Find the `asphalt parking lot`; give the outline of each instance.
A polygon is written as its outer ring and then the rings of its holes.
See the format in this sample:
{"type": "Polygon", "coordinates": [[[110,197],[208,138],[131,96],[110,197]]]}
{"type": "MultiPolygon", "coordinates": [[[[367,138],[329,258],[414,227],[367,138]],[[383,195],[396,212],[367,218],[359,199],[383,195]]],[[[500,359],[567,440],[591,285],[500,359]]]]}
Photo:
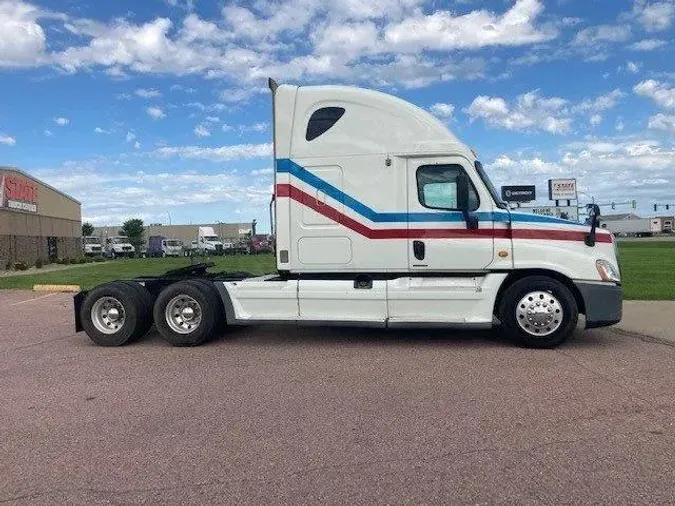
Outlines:
{"type": "Polygon", "coordinates": [[[673,504],[675,491],[675,347],[618,330],[599,330],[581,333],[559,350],[526,350],[502,342],[491,332],[472,333],[346,329],[241,328],[199,348],[171,348],[154,333],[137,343],[119,348],[100,348],[73,331],[71,295],[0,291],[0,504],[188,504],[203,503],[305,504],[328,503],[355,504],[428,503],[461,504],[673,504]]]}

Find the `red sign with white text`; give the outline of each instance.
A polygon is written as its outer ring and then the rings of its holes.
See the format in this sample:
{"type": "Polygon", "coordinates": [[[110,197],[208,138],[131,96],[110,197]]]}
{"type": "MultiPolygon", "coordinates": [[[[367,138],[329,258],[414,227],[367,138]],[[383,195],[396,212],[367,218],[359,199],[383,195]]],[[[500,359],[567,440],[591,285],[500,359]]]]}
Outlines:
{"type": "Polygon", "coordinates": [[[12,209],[37,213],[38,197],[38,186],[33,182],[21,177],[14,176],[6,173],[2,178],[0,205],[12,209]]]}

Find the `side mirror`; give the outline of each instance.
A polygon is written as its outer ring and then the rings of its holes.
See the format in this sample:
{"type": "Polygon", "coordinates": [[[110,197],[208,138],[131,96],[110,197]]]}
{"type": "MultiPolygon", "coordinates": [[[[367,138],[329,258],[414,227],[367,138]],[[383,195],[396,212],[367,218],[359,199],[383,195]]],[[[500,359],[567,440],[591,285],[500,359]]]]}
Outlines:
{"type": "Polygon", "coordinates": [[[457,180],[457,196],[458,208],[462,213],[468,229],[478,229],[478,218],[470,210],[470,198],[471,184],[467,175],[463,173],[459,173],[457,180]]]}
{"type": "Polygon", "coordinates": [[[600,211],[600,207],[596,204],[588,204],[587,206],[589,218],[591,229],[585,240],[585,244],[590,247],[595,246],[596,240],[596,229],[599,223],[600,211]]]}

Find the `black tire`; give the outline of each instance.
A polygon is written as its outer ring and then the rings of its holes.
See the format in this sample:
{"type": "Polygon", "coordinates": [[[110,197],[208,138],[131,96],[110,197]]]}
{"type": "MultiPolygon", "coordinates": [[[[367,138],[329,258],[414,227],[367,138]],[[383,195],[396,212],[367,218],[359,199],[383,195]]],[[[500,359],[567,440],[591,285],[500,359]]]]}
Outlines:
{"type": "Polygon", "coordinates": [[[503,294],[499,308],[499,318],[502,324],[502,329],[510,339],[523,346],[534,348],[552,348],[564,343],[576,328],[578,319],[578,307],[574,296],[566,286],[557,280],[544,276],[530,276],[517,281],[507,288],[503,294]],[[532,292],[542,292],[552,294],[559,304],[562,315],[559,327],[549,334],[540,336],[529,333],[519,324],[517,315],[518,305],[522,299],[532,292]]]}
{"type": "Polygon", "coordinates": [[[80,312],[81,322],[86,333],[92,341],[101,346],[121,346],[140,337],[148,329],[144,327],[148,318],[144,318],[145,304],[138,292],[129,286],[119,282],[113,282],[96,287],[90,291],[85,299],[80,312]],[[124,312],[124,322],[116,332],[110,334],[100,331],[92,319],[92,309],[96,303],[104,297],[110,297],[116,299],[122,305],[124,312]]]}
{"type": "Polygon", "coordinates": [[[189,280],[174,283],[165,288],[159,295],[155,302],[153,312],[155,324],[162,337],[174,346],[193,346],[200,345],[211,337],[218,328],[222,315],[222,303],[216,298],[217,294],[209,288],[198,282],[189,280]],[[201,322],[186,334],[178,332],[171,327],[167,321],[165,313],[167,307],[171,300],[181,295],[186,295],[198,303],[201,310],[201,322]]]}
{"type": "Polygon", "coordinates": [[[127,280],[117,282],[129,287],[137,293],[142,302],[142,329],[137,337],[139,339],[143,337],[148,332],[152,325],[153,321],[153,310],[155,299],[154,297],[146,288],[135,281],[127,280]]]}
{"type": "Polygon", "coordinates": [[[212,281],[203,279],[193,279],[188,282],[195,284],[210,294],[213,305],[218,309],[216,325],[212,337],[216,337],[215,334],[220,329],[225,326],[226,318],[224,305],[222,299],[218,290],[212,281]]]}

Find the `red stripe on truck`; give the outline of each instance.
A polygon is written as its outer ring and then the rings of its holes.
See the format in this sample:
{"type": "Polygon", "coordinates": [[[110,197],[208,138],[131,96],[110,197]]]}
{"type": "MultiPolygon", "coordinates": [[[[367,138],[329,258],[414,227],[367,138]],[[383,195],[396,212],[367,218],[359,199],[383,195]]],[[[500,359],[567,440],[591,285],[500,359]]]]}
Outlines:
{"type": "MultiPolygon", "coordinates": [[[[370,239],[433,239],[450,238],[493,239],[497,238],[512,239],[547,240],[570,241],[584,241],[587,235],[586,231],[571,231],[567,230],[508,228],[499,229],[489,228],[468,229],[462,228],[410,228],[372,229],[335,209],[292,185],[284,183],[276,185],[276,197],[287,197],[342,225],[359,234],[370,239]]],[[[596,242],[607,243],[612,243],[611,236],[606,233],[599,232],[596,237],[596,242]]]]}

